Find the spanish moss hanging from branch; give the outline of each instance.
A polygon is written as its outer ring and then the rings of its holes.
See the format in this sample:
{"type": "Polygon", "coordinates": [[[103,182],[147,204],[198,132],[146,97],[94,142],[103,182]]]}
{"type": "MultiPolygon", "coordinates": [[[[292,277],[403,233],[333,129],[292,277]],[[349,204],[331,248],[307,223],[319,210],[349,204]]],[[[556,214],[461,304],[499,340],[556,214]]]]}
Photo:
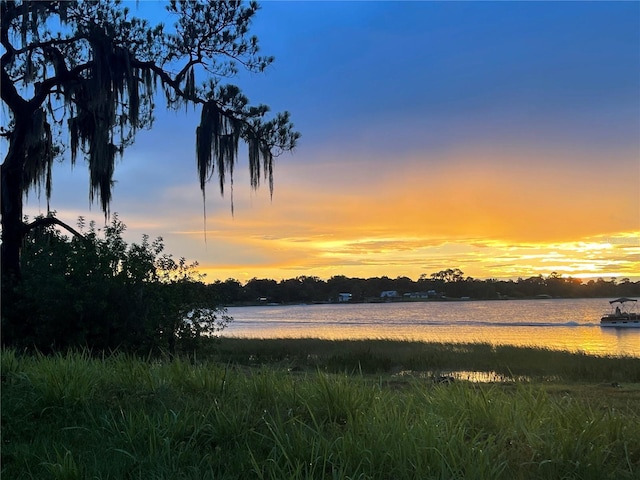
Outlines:
{"type": "Polygon", "coordinates": [[[223,194],[228,182],[232,191],[240,141],[247,143],[251,187],[258,188],[262,176],[268,180],[271,195],[273,191],[273,159],[281,153],[293,150],[299,137],[285,112],[268,119],[268,106],[251,105],[238,86],[220,84],[243,70],[261,74],[275,59],[261,54],[257,38],[249,34],[250,23],[259,8],[256,2],[208,1],[170,2],[165,7],[172,26],[153,25],[147,20],[133,16],[127,7],[114,0],[61,2],[45,0],[38,2],[0,0],[1,96],[5,113],[0,130],[8,145],[2,167],[2,270],[18,278],[20,246],[26,228],[23,221],[22,200],[30,189],[44,190],[49,203],[52,186],[52,162],[66,153],[71,164],[84,160],[89,174],[89,202],[98,202],[106,216],[112,199],[116,161],[133,142],[139,129],[152,127],[155,104],[164,97],[166,108],[201,107],[201,117],[196,133],[197,174],[204,199],[206,184],[217,173],[219,190],[223,194]]]}

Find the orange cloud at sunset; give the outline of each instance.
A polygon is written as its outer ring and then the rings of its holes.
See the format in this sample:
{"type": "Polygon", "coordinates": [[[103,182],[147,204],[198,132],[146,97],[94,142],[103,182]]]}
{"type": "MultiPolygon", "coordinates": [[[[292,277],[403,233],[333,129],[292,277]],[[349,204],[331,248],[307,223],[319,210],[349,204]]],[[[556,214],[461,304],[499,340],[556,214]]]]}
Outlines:
{"type": "Polygon", "coordinates": [[[565,152],[479,150],[466,150],[445,153],[437,158],[425,158],[415,154],[388,160],[379,158],[339,160],[279,164],[276,173],[276,189],[271,204],[265,191],[251,195],[236,186],[234,218],[225,207],[207,217],[207,246],[203,256],[202,218],[198,219],[194,229],[175,233],[187,237],[210,280],[231,277],[243,280],[253,277],[288,278],[300,275],[315,275],[325,278],[341,274],[351,276],[417,276],[453,267],[461,268],[466,274],[477,278],[546,275],[553,271],[576,277],[599,276],[635,277],[640,275],[640,214],[637,199],[638,166],[630,160],[627,175],[612,175],[597,154],[565,152]]]}

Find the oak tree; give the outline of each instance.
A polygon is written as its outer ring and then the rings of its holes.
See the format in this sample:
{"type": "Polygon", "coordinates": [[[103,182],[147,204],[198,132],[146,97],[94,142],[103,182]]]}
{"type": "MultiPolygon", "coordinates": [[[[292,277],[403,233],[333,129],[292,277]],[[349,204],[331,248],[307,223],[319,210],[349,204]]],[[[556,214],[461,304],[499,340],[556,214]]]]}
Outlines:
{"type": "Polygon", "coordinates": [[[200,187],[204,195],[207,181],[217,173],[221,192],[228,176],[232,181],[240,141],[247,145],[251,185],[256,189],[264,178],[273,189],[273,157],[294,148],[299,135],[294,129],[287,111],[270,116],[267,105],[253,105],[236,85],[225,83],[242,69],[262,73],[275,59],[260,54],[258,39],[249,33],[251,22],[259,7],[254,1],[247,5],[234,1],[171,1],[166,6],[167,14],[176,21],[171,29],[138,17],[118,1],[4,1],[0,2],[1,46],[0,87],[3,111],[0,133],[8,147],[0,169],[1,185],[2,240],[1,254],[3,290],[20,277],[20,248],[25,235],[30,229],[52,222],[63,224],[53,216],[28,224],[23,221],[23,199],[32,188],[44,190],[48,201],[51,193],[53,161],[67,158],[72,164],[82,158],[89,170],[90,201],[96,201],[107,216],[111,200],[115,162],[134,140],[137,130],[152,127],[154,110],[159,102],[171,110],[192,106],[200,111],[200,121],[195,133],[195,153],[200,187]]]}

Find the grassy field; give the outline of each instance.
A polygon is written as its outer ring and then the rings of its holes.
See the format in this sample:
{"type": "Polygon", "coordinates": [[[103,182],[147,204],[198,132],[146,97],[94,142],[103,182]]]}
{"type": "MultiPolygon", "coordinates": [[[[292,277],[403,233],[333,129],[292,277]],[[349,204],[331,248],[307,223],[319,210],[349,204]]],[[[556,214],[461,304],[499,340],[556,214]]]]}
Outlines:
{"type": "Polygon", "coordinates": [[[138,359],[121,353],[96,358],[84,353],[51,356],[22,356],[13,351],[2,351],[2,479],[363,479],[528,479],[532,478],[631,479],[640,477],[640,359],[596,357],[544,350],[482,345],[456,345],[387,341],[264,340],[226,339],[210,343],[200,358],[138,359]],[[499,382],[439,381],[457,371],[490,372],[501,375],[499,382]]]}

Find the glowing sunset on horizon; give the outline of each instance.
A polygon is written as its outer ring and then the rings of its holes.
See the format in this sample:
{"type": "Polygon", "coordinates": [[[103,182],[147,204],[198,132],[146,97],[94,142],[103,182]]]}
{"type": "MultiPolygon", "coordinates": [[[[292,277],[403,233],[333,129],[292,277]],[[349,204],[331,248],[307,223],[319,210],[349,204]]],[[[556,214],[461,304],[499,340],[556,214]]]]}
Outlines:
{"type": "MultiPolygon", "coordinates": [[[[204,207],[195,166],[196,112],[158,112],[152,130],[140,132],[116,168],[112,210],[128,225],[127,240],[139,243],[142,234],[164,237],[168,252],[197,261],[209,280],[265,278],[282,279],[299,276],[408,277],[415,279],[448,268],[458,268],[473,278],[514,278],[556,274],[578,278],[640,278],[640,5],[636,2],[264,2],[253,26],[264,53],[277,59],[264,75],[241,75],[238,83],[252,101],[268,103],[274,111],[289,110],[302,137],[295,151],[276,158],[273,198],[266,183],[252,192],[243,149],[233,182],[220,197],[215,180],[209,187],[204,207]]],[[[80,215],[103,222],[99,207],[89,210],[87,174],[82,164],[72,170],[66,162],[55,167],[51,208],[70,225],[80,215]]],[[[31,193],[24,209],[30,216],[46,212],[46,201],[31,193]]],[[[141,2],[140,8],[164,21],[161,3],[141,2]]]]}

